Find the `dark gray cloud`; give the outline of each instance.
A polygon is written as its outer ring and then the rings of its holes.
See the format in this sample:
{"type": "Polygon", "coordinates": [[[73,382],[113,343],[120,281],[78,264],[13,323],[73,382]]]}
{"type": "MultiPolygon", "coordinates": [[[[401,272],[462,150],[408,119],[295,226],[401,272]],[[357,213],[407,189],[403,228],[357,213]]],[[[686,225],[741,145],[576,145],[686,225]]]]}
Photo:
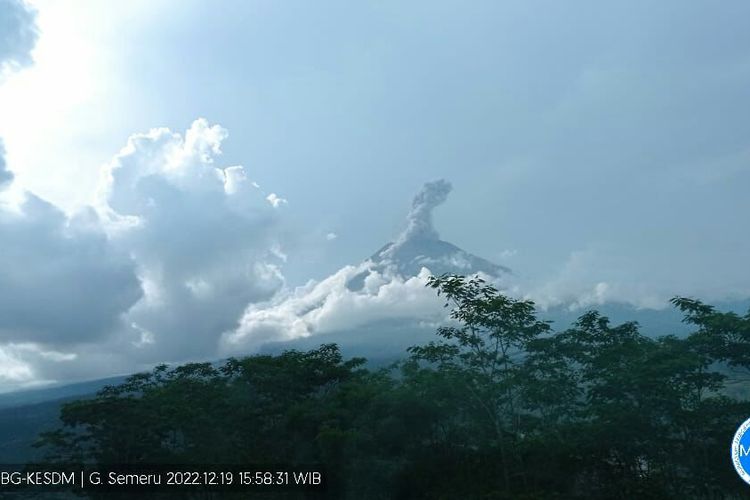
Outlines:
{"type": "MultiPolygon", "coordinates": [[[[32,193],[25,193],[25,200],[17,207],[0,207],[0,343],[0,354],[8,358],[5,366],[14,367],[14,353],[41,355],[41,359],[55,358],[54,351],[39,350],[38,345],[68,347],[77,343],[105,338],[119,327],[121,317],[142,295],[140,283],[135,273],[135,266],[128,254],[114,249],[100,226],[98,216],[91,208],[70,217],[53,205],[32,193]],[[19,342],[25,347],[17,348],[19,342]]],[[[0,0],[0,13],[9,15],[0,19],[0,54],[17,64],[25,60],[23,54],[9,51],[14,39],[32,28],[21,28],[22,21],[32,19],[30,11],[20,3],[0,0]]],[[[0,191],[14,178],[7,166],[3,144],[0,139],[0,191]]],[[[17,359],[18,370],[11,370],[15,375],[31,373],[31,369],[17,359]]]]}
{"type": "Polygon", "coordinates": [[[31,52],[36,42],[38,34],[35,22],[36,14],[32,7],[22,0],[0,0],[0,79],[5,72],[32,64],[31,52]]]}
{"type": "Polygon", "coordinates": [[[67,346],[80,342],[105,337],[118,325],[120,318],[142,295],[134,265],[128,255],[113,248],[100,228],[95,214],[91,209],[70,219],[57,208],[32,194],[27,194],[25,200],[18,210],[0,210],[0,327],[0,341],[13,342],[35,342],[55,346],[67,346]]]}

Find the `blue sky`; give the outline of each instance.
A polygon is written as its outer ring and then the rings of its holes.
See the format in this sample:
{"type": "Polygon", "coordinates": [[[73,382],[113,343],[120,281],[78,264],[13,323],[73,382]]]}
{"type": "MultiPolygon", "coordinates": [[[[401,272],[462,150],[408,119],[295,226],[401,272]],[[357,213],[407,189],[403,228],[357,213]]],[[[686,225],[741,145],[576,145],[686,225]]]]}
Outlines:
{"type": "MultiPolygon", "coordinates": [[[[453,183],[452,195],[434,214],[442,238],[514,270],[537,297],[582,295],[606,282],[610,299],[652,305],[679,292],[712,299],[750,295],[750,236],[746,229],[750,172],[750,34],[746,27],[750,6],[746,1],[580,2],[525,1],[421,2],[341,2],[169,1],[100,2],[34,1],[38,39],[33,53],[25,37],[0,37],[0,59],[17,62],[6,68],[0,88],[0,131],[15,180],[4,196],[16,201],[26,189],[71,216],[101,201],[102,172],[134,134],[162,126],[182,135],[199,116],[229,131],[214,162],[223,166],[242,165],[263,196],[273,193],[289,202],[274,210],[266,237],[236,243],[242,252],[263,242],[286,256],[278,265],[286,288],[323,278],[368,256],[401,231],[411,198],[424,182],[444,177],[453,183]]],[[[0,29],[10,33],[28,19],[9,15],[20,11],[16,0],[0,0],[0,29]]],[[[140,240],[112,251],[113,262],[140,249],[157,261],[169,252],[140,240]]],[[[138,270],[142,290],[124,291],[111,310],[125,309],[144,294],[143,273],[138,270]]],[[[67,354],[81,348],[62,343],[48,348],[67,354]]],[[[153,324],[174,329],[174,320],[161,317],[153,324]]],[[[185,217],[202,218],[199,210],[186,209],[185,217]]]]}

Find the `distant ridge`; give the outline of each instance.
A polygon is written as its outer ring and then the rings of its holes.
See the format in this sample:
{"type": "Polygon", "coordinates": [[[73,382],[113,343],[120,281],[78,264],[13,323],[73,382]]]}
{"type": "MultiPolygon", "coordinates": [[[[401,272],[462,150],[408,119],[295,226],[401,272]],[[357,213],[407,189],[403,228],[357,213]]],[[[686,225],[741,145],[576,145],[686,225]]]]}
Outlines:
{"type": "Polygon", "coordinates": [[[81,382],[70,384],[56,384],[52,386],[41,388],[30,389],[0,394],[0,409],[29,405],[31,405],[52,400],[92,395],[107,385],[114,385],[122,383],[127,377],[125,376],[115,376],[106,378],[81,382]]]}

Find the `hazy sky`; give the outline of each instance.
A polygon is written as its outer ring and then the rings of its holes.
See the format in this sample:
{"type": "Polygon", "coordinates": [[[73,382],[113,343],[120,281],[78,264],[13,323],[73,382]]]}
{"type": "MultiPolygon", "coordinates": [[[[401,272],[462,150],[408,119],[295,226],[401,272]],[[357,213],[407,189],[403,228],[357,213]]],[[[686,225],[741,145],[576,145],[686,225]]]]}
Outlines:
{"type": "MultiPolygon", "coordinates": [[[[512,268],[539,295],[583,294],[606,282],[611,299],[650,305],[678,293],[713,298],[750,295],[750,234],[748,227],[750,171],[750,2],[739,1],[516,1],[426,2],[192,1],[35,1],[38,41],[32,53],[33,15],[16,0],[0,0],[0,136],[5,144],[7,168],[16,176],[4,196],[17,201],[25,189],[40,197],[19,212],[27,215],[22,224],[11,206],[0,220],[0,238],[6,238],[5,269],[19,269],[21,257],[46,282],[48,274],[24,249],[38,241],[40,263],[53,249],[70,253],[71,240],[104,260],[94,265],[77,263],[50,275],[78,283],[77,272],[94,273],[118,291],[88,327],[89,335],[109,329],[125,310],[146,344],[154,328],[174,329],[196,321],[136,311],[160,280],[172,305],[186,299],[166,285],[171,276],[196,294],[207,283],[232,289],[234,268],[215,265],[219,256],[274,254],[279,261],[253,269],[274,284],[231,294],[234,304],[227,316],[234,323],[248,303],[311,278],[320,279],[371,254],[400,231],[412,196],[424,182],[444,177],[454,185],[450,198],[434,214],[441,237],[475,254],[512,268]],[[242,215],[220,231],[211,222],[238,214],[239,195],[208,193],[175,179],[166,165],[242,165],[260,215],[242,215]],[[82,240],[58,234],[74,228],[61,209],[81,224],[88,204],[151,222],[161,232],[119,238],[93,232],[82,240]],[[143,201],[130,197],[128,179],[109,179],[107,165],[125,162],[135,178],[154,172],[153,157],[165,158],[164,183],[143,201]],[[182,239],[175,228],[186,219],[194,239],[182,239]],[[180,137],[162,130],[128,143],[128,137],[164,126],[180,137]],[[200,253],[205,262],[180,262],[180,254],[200,253]],[[209,216],[201,210],[214,202],[223,208],[209,216]],[[149,200],[160,208],[158,215],[146,209],[149,200]],[[166,185],[187,189],[175,195],[166,185]]],[[[63,356],[75,350],[49,341],[53,329],[37,336],[6,333],[42,328],[0,323],[6,345],[0,356],[18,360],[36,348],[36,356],[63,356]]],[[[201,317],[203,328],[227,329],[219,318],[207,318],[208,304],[201,317]]],[[[36,310],[32,303],[20,305],[8,314],[36,310]]],[[[7,278],[0,295],[17,293],[7,278]]],[[[29,284],[28,296],[45,303],[29,284]]]]}
{"type": "Polygon", "coordinates": [[[521,273],[551,272],[561,267],[575,250],[593,253],[650,271],[645,275],[692,285],[697,278],[714,287],[734,280],[750,247],[750,236],[744,229],[750,199],[745,194],[750,172],[750,30],[745,29],[750,7],[746,1],[586,2],[240,2],[239,1],[40,2],[40,64],[1,92],[0,131],[7,144],[9,161],[27,187],[66,207],[89,200],[100,164],[110,159],[131,133],[161,126],[183,131],[198,116],[229,129],[223,162],[247,165],[256,181],[291,200],[290,213],[303,246],[319,246],[327,232],[339,234],[334,248],[302,250],[318,277],[374,251],[397,230],[412,194],[425,181],[444,176],[456,186],[451,199],[438,216],[444,237],[490,259],[500,260],[506,250],[518,250],[510,264],[521,273]]]}

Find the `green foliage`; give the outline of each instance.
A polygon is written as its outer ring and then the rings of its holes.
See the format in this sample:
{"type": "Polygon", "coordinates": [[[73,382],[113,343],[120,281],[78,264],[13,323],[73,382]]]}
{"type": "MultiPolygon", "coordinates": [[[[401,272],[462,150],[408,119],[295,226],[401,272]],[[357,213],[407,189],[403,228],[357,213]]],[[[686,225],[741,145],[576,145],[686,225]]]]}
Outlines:
{"type": "Polygon", "coordinates": [[[640,334],[637,323],[614,325],[595,311],[584,313],[570,329],[555,333],[547,322],[538,320],[533,302],[510,298],[476,277],[439,276],[428,281],[451,310],[449,324],[438,329],[438,340],[410,348],[408,358],[385,371],[364,370],[364,359],[344,360],[336,345],[324,345],[314,351],[226,360],[223,364],[195,363],[173,368],[161,365],[149,373],[134,375],[123,384],[102,389],[95,398],[66,404],[61,412],[62,427],[42,435],[38,444],[48,450],[50,460],[67,463],[122,463],[323,464],[329,478],[328,498],[485,498],[730,498],[743,495],[745,486],[734,474],[728,456],[729,441],[739,423],[750,415],[750,405],[730,382],[740,381],[750,367],[750,317],[720,312],[696,300],[676,297],[673,302],[697,330],[688,337],[649,338],[640,334]]]}

